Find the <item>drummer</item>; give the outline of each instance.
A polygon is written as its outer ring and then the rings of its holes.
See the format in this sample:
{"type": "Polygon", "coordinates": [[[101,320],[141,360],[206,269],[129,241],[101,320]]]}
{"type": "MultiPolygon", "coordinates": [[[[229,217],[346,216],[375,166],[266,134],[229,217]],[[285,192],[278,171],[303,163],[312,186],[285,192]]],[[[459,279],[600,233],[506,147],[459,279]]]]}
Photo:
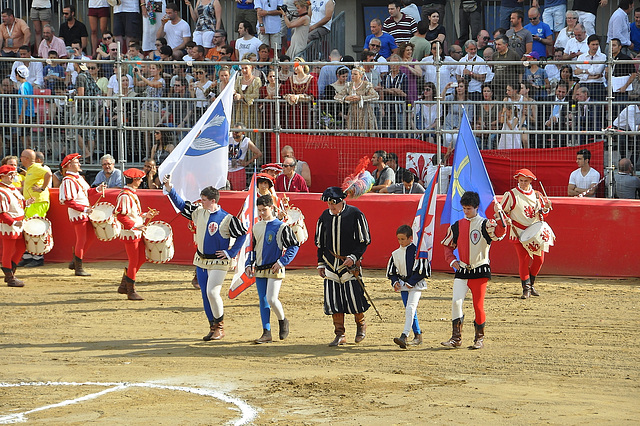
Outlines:
{"type": "Polygon", "coordinates": [[[541,247],[536,254],[530,254],[519,239],[521,233],[530,226],[543,221],[551,209],[551,202],[532,187],[532,181],[538,179],[529,169],[519,169],[514,176],[518,185],[504,194],[501,206],[497,202],[494,206],[496,211],[502,209],[507,216],[510,225],[509,239],[514,245],[519,260],[519,271],[523,292],[521,298],[526,299],[532,295],[540,296],[534,286],[535,280],[544,262],[544,251],[548,251],[548,245],[545,250],[541,247]]]}
{"type": "Polygon", "coordinates": [[[24,210],[26,206],[26,202],[19,189],[14,186],[13,182],[17,174],[17,170],[15,166],[7,165],[0,166],[0,237],[2,240],[2,270],[5,276],[4,280],[9,287],[24,287],[24,282],[16,278],[14,274],[17,266],[17,262],[21,259],[22,255],[25,250],[25,244],[22,232],[22,225],[24,217],[24,210]]]}
{"type": "Polygon", "coordinates": [[[146,260],[145,250],[145,246],[142,240],[142,232],[144,229],[144,223],[146,219],[151,219],[158,214],[154,209],[146,213],[142,213],[139,199],[136,192],[145,176],[145,172],[135,168],[127,169],[123,174],[125,179],[125,185],[117,197],[115,213],[119,222],[123,225],[120,237],[124,242],[128,260],[128,266],[124,271],[120,285],[117,293],[126,294],[129,300],[144,300],[136,291],[135,286],[136,276],[137,272],[146,260]]]}
{"type": "Polygon", "coordinates": [[[88,216],[91,211],[89,200],[89,196],[102,192],[107,188],[104,182],[95,188],[91,188],[84,178],[80,175],[81,169],[80,161],[81,155],[77,153],[73,153],[66,156],[61,163],[61,168],[66,168],[67,170],[60,187],[59,196],[60,203],[68,207],[69,220],[73,224],[76,238],[75,239],[74,257],[73,262],[69,264],[70,269],[75,269],[75,276],[92,276],[83,269],[83,258],[88,248],[95,240],[95,235],[88,216]]]}

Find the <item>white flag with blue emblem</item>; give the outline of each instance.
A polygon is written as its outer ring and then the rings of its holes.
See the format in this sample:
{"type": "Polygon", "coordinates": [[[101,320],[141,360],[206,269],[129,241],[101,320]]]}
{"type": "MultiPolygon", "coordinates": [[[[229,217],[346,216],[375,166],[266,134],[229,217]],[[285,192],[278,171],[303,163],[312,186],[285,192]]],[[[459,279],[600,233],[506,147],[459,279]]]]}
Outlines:
{"type": "Polygon", "coordinates": [[[161,179],[167,174],[171,175],[171,181],[176,191],[182,199],[192,201],[200,200],[200,191],[208,185],[218,189],[224,187],[227,183],[229,132],[232,112],[234,88],[237,71],[222,92],[209,107],[191,130],[175,148],[160,166],[157,174],[161,179]]]}

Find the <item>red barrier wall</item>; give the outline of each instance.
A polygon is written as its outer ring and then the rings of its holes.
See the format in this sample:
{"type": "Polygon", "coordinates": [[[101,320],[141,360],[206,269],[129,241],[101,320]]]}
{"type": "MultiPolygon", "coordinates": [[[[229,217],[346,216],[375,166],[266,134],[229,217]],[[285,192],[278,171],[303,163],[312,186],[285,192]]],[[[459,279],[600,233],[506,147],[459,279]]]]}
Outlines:
{"type": "MultiPolygon", "coordinates": [[[[640,277],[640,263],[637,259],[637,248],[640,235],[640,200],[583,199],[559,197],[552,200],[554,208],[548,219],[557,237],[556,244],[547,255],[542,271],[546,275],[560,275],[594,277],[640,277]]],[[[364,264],[366,268],[385,268],[390,252],[397,247],[395,231],[400,224],[412,224],[420,195],[388,195],[369,194],[350,202],[365,213],[371,228],[372,242],[365,255],[364,264]]],[[[171,224],[174,234],[175,256],[172,262],[190,265],[194,251],[192,236],[186,225],[188,220],[176,213],[167,197],[157,190],[138,190],[143,209],[151,206],[161,212],[155,220],[163,220],[171,224]]],[[[302,247],[292,266],[297,267],[316,266],[316,251],[313,239],[317,219],[326,206],[320,199],[320,194],[289,194],[292,203],[304,212],[310,238],[302,247]]],[[[52,206],[48,216],[52,224],[55,245],[53,251],[46,256],[47,261],[65,262],[71,260],[74,237],[73,227],[69,224],[66,208],[57,203],[58,192],[55,188],[51,193],[52,206]]],[[[491,252],[492,269],[495,273],[517,275],[517,258],[511,242],[504,240],[493,244],[491,252]]],[[[125,267],[126,254],[120,241],[105,242],[96,241],[88,252],[87,260],[122,260],[125,267]]],[[[439,241],[444,237],[446,226],[437,226],[435,233],[435,246],[432,266],[435,271],[449,271],[439,241]]],[[[239,213],[247,192],[222,192],[221,207],[233,214],[239,213]]],[[[118,190],[108,190],[106,200],[114,204],[118,190]]],[[[439,220],[445,196],[439,196],[437,216],[439,220]]],[[[97,201],[95,195],[91,201],[97,201]]]]}

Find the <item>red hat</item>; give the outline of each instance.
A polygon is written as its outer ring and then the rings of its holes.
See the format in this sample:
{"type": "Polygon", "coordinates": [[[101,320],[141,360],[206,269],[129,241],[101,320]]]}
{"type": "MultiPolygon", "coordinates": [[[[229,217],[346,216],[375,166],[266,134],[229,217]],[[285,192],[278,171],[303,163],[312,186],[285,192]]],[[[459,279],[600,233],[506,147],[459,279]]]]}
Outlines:
{"type": "Polygon", "coordinates": [[[77,158],[81,158],[81,155],[78,153],[71,153],[73,154],[68,154],[62,161],[60,165],[63,168],[68,166],[71,161],[77,158]]]}
{"type": "Polygon", "coordinates": [[[133,179],[138,178],[142,178],[145,176],[145,172],[139,169],[135,168],[131,168],[129,169],[128,169],[123,172],[124,176],[133,179]]]}
{"type": "Polygon", "coordinates": [[[15,166],[9,165],[8,164],[0,167],[0,176],[6,175],[12,172],[16,172],[17,168],[15,166]]]}
{"type": "Polygon", "coordinates": [[[274,183],[274,177],[266,173],[258,173],[257,175],[257,179],[258,183],[260,180],[266,180],[270,185],[270,187],[273,187],[274,183]]]}
{"type": "Polygon", "coordinates": [[[532,179],[533,180],[537,180],[537,177],[529,170],[525,168],[518,170],[514,176],[514,180],[515,178],[517,180],[519,176],[521,176],[532,179]]]}
{"type": "Polygon", "coordinates": [[[275,172],[280,173],[281,173],[283,169],[281,165],[276,163],[266,163],[268,164],[264,164],[261,168],[262,173],[263,172],[267,170],[277,171],[275,172]]]}

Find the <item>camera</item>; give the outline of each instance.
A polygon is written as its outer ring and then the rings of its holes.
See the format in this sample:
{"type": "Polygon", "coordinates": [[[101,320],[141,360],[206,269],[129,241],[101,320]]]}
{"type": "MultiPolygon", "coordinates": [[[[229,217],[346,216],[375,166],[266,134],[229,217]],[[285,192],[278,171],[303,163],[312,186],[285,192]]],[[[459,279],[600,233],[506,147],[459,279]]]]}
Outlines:
{"type": "Polygon", "coordinates": [[[287,5],[280,5],[282,6],[277,6],[277,9],[280,10],[284,11],[286,13],[290,12],[288,10],[288,9],[287,5]]]}
{"type": "Polygon", "coordinates": [[[458,83],[457,82],[453,82],[451,85],[452,88],[456,88],[458,87],[458,83]]]}

